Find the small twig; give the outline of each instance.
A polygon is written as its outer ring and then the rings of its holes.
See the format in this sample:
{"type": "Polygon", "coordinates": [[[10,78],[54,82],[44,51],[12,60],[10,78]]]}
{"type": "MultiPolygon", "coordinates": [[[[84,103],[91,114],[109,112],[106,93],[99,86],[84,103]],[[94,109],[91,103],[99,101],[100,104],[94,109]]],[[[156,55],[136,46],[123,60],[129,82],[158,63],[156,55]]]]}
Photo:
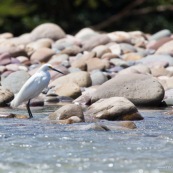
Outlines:
{"type": "Polygon", "coordinates": [[[166,11],[170,10],[168,11],[173,11],[173,5],[169,6],[171,5],[168,6],[168,5],[163,6],[165,5],[159,5],[161,6],[153,7],[148,7],[137,10],[132,11],[130,14],[131,15],[135,15],[146,14],[154,12],[162,12],[166,11]]]}
{"type": "Polygon", "coordinates": [[[97,30],[103,29],[115,22],[131,13],[132,9],[133,9],[137,6],[143,3],[144,2],[146,1],[144,0],[135,0],[137,1],[130,2],[130,4],[125,7],[121,12],[112,16],[106,20],[96,25],[90,27],[97,30]]]}

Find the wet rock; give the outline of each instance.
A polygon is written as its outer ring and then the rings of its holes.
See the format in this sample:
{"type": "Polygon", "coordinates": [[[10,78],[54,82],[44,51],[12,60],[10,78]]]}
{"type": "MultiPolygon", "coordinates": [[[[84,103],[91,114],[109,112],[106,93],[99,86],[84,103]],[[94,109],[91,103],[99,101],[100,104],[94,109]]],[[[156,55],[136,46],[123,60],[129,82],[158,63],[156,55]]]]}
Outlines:
{"type": "Polygon", "coordinates": [[[15,94],[15,93],[19,92],[20,89],[23,85],[29,78],[30,76],[27,72],[23,71],[19,71],[11,73],[8,77],[4,78],[1,82],[1,84],[4,88],[8,89],[15,94]]]}
{"type": "Polygon", "coordinates": [[[112,131],[115,130],[130,130],[131,129],[132,130],[137,128],[136,124],[134,122],[130,121],[107,121],[103,120],[105,121],[102,120],[101,124],[105,125],[106,127],[112,131]]]}
{"type": "Polygon", "coordinates": [[[157,80],[157,79],[152,77],[152,76],[141,74],[132,73],[130,74],[120,74],[101,85],[99,87],[93,94],[91,99],[93,103],[94,102],[98,100],[103,98],[118,97],[125,97],[135,104],[136,105],[149,106],[154,105],[158,105],[163,100],[164,94],[164,90],[162,86],[157,80]]]}
{"type": "Polygon", "coordinates": [[[86,62],[87,66],[87,71],[99,70],[103,70],[109,67],[109,61],[105,59],[93,58],[91,59],[90,59],[86,62]]]}
{"type": "Polygon", "coordinates": [[[83,125],[79,124],[78,126],[71,126],[66,129],[69,130],[73,130],[74,131],[75,130],[80,131],[78,130],[82,131],[80,130],[85,131],[91,131],[89,130],[94,131],[109,131],[109,128],[101,123],[91,123],[87,124],[81,124],[83,125]]]}
{"type": "Polygon", "coordinates": [[[54,112],[50,114],[48,118],[50,119],[48,120],[65,120],[71,118],[72,116],[74,121],[75,119],[79,122],[78,120],[80,119],[80,122],[84,122],[84,117],[82,107],[78,105],[73,104],[70,104],[63,106],[54,112]],[[77,116],[79,118],[74,118],[77,116]]]}
{"type": "Polygon", "coordinates": [[[72,82],[77,84],[78,86],[82,87],[86,87],[91,86],[92,82],[90,76],[91,75],[87,72],[81,71],[77,72],[75,72],[59,78],[50,83],[49,87],[50,85],[50,87],[53,86],[59,87],[60,86],[64,83],[72,82]]]}
{"type": "Polygon", "coordinates": [[[99,45],[104,45],[110,42],[110,41],[109,37],[105,34],[98,34],[100,35],[96,35],[84,41],[83,42],[83,50],[89,51],[90,50],[91,50],[95,47],[99,45]]]}
{"type": "Polygon", "coordinates": [[[32,54],[30,58],[31,61],[34,62],[48,62],[50,59],[55,53],[55,51],[51,49],[47,48],[41,48],[39,49],[32,54]]]}
{"type": "Polygon", "coordinates": [[[104,73],[99,70],[95,70],[91,72],[91,75],[92,85],[98,85],[102,84],[108,80],[107,76],[103,74],[104,73]]]}
{"type": "Polygon", "coordinates": [[[75,83],[71,82],[67,82],[69,83],[64,83],[59,87],[56,89],[55,93],[60,96],[64,96],[73,98],[74,99],[80,96],[81,94],[81,90],[79,86],[75,83]]]}
{"type": "Polygon", "coordinates": [[[2,87],[0,87],[0,106],[7,106],[7,102],[8,103],[13,100],[14,96],[14,94],[10,91],[9,90],[2,87]]]}
{"type": "Polygon", "coordinates": [[[135,123],[131,121],[123,121],[119,123],[121,124],[120,125],[123,127],[130,129],[136,129],[137,127],[135,123]]]}
{"type": "Polygon", "coordinates": [[[173,54],[173,40],[172,40],[168,42],[167,42],[160,47],[158,49],[156,52],[156,54],[168,54],[172,56],[173,54]]]}
{"type": "Polygon", "coordinates": [[[163,29],[165,30],[162,30],[152,35],[149,39],[150,41],[153,40],[157,40],[162,39],[162,38],[171,36],[171,31],[167,29],[163,29]]]}
{"type": "Polygon", "coordinates": [[[49,38],[53,40],[57,40],[65,37],[66,35],[62,29],[57,25],[52,23],[45,23],[43,24],[42,24],[36,27],[31,33],[31,37],[33,41],[43,38],[49,38]]]}
{"type": "Polygon", "coordinates": [[[125,98],[121,97],[110,97],[112,98],[102,99],[101,99],[89,106],[86,112],[86,115],[97,119],[116,120],[142,120],[143,118],[138,111],[134,104],[125,98]]]}
{"type": "Polygon", "coordinates": [[[0,114],[0,118],[14,118],[15,116],[15,114],[10,114],[12,113],[8,114],[10,113],[2,113],[4,114],[0,114]]]}
{"type": "Polygon", "coordinates": [[[2,113],[4,114],[0,114],[0,118],[11,118],[24,119],[28,119],[28,116],[24,115],[17,114],[9,113],[2,113]]]}

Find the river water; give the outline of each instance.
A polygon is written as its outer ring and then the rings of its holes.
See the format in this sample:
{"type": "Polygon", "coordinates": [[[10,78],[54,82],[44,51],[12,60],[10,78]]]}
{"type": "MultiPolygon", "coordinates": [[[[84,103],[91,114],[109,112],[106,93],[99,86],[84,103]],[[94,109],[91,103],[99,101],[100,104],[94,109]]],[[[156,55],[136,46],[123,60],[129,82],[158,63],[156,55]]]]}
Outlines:
{"type": "MultiPolygon", "coordinates": [[[[0,173],[122,173],[173,173],[173,115],[165,115],[166,110],[140,110],[141,113],[145,119],[141,121],[136,121],[137,129],[131,130],[98,131],[88,130],[89,131],[68,130],[67,126],[76,126],[79,124],[67,125],[50,124],[42,120],[50,112],[54,110],[46,108],[33,111],[34,115],[34,119],[0,119],[0,173]]],[[[13,112],[9,109],[1,109],[0,112],[13,112]]],[[[26,113],[26,110],[20,110],[20,113],[26,113]]],[[[17,109],[15,111],[19,113],[17,109]]]]}

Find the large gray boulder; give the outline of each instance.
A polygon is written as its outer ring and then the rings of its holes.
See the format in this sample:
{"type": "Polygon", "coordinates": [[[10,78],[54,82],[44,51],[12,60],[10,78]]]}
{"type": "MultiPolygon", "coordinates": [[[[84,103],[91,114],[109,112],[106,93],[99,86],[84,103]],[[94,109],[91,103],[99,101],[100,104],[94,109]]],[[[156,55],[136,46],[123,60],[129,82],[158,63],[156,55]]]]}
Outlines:
{"type": "Polygon", "coordinates": [[[1,81],[1,85],[6,89],[8,89],[15,94],[18,92],[19,92],[20,89],[23,85],[29,78],[30,76],[27,72],[23,71],[17,71],[12,73],[1,81]]]}
{"type": "Polygon", "coordinates": [[[117,120],[142,120],[143,118],[138,111],[134,104],[127,99],[123,97],[110,97],[112,98],[102,99],[101,99],[94,103],[89,107],[88,108],[86,112],[86,115],[92,117],[96,119],[117,120]]]}
{"type": "Polygon", "coordinates": [[[118,97],[124,97],[128,99],[136,105],[148,106],[157,105],[163,100],[164,94],[164,90],[162,86],[158,81],[157,79],[149,75],[131,73],[129,74],[120,74],[108,81],[101,85],[93,94],[91,100],[93,102],[103,98],[118,97]]]}

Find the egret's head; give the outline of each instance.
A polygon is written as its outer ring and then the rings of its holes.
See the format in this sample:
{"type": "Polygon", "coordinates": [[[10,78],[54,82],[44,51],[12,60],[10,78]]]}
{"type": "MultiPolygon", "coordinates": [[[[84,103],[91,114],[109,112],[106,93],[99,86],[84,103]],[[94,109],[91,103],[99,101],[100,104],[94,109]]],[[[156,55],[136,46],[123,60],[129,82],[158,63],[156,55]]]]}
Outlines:
{"type": "Polygon", "coordinates": [[[40,70],[44,71],[53,70],[62,74],[65,74],[60,71],[54,68],[53,68],[51,64],[43,64],[45,65],[41,66],[40,70]]]}

